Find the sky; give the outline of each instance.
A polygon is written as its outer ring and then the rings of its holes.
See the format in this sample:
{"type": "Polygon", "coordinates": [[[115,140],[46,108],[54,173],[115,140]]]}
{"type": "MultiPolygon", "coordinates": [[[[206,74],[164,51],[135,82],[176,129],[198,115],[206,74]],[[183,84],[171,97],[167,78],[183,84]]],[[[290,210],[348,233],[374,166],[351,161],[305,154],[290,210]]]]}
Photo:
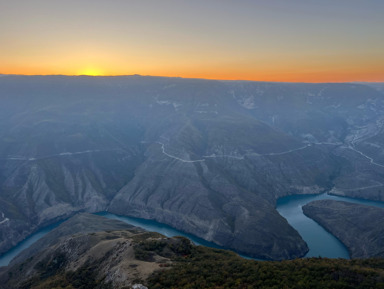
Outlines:
{"type": "Polygon", "coordinates": [[[226,79],[268,81],[319,82],[384,81],[384,0],[182,0],[0,0],[0,74],[11,74],[43,75],[52,74],[77,75],[130,75],[134,74],[216,79],[226,79]]]}

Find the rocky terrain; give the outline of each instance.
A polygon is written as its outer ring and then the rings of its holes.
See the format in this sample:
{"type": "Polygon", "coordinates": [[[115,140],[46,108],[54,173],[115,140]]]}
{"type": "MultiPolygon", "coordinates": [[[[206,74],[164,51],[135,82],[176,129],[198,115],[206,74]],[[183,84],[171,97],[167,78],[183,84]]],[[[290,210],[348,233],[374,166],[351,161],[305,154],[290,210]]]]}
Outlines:
{"type": "Polygon", "coordinates": [[[168,288],[314,288],[381,288],[384,280],[384,259],[351,260],[318,258],[307,258],[281,262],[247,260],[240,257],[232,252],[192,245],[189,240],[180,237],[168,238],[156,233],[145,232],[121,222],[89,214],[80,214],[63,223],[37,242],[35,248],[29,248],[7,267],[0,269],[0,289],[87,288],[123,289],[168,288]]]}
{"type": "Polygon", "coordinates": [[[181,254],[190,249],[191,245],[187,239],[169,239],[159,234],[147,232],[118,221],[106,219],[97,215],[84,214],[77,215],[61,225],[37,242],[33,248],[29,248],[25,251],[6,268],[0,271],[0,288],[51,288],[55,287],[68,288],[129,288],[146,280],[153,272],[170,266],[172,262],[170,258],[181,254]],[[164,244],[162,250],[158,250],[158,254],[150,254],[143,250],[143,242],[164,244]]]}
{"type": "Polygon", "coordinates": [[[292,84],[130,76],[124,77],[2,76],[0,80],[0,253],[6,251],[27,236],[40,228],[83,211],[89,212],[108,211],[119,214],[156,220],[218,244],[255,257],[270,259],[288,259],[302,256],[309,250],[299,235],[275,209],[276,199],[291,194],[316,193],[331,190],[335,194],[353,196],[376,200],[384,200],[384,165],[381,161],[384,96],[380,90],[365,84],[292,84]]]}
{"type": "Polygon", "coordinates": [[[304,214],[313,219],[325,228],[345,244],[349,251],[352,258],[384,257],[384,209],[352,203],[328,200],[323,200],[319,201],[315,201],[303,206],[303,210],[304,214]]]}

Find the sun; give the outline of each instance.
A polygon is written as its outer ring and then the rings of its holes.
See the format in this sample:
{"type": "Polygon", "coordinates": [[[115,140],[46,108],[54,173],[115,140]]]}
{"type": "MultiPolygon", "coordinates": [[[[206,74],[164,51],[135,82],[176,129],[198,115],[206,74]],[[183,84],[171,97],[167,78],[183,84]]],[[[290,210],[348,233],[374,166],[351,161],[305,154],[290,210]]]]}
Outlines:
{"type": "Polygon", "coordinates": [[[99,76],[104,75],[102,71],[100,69],[92,68],[87,68],[80,70],[78,74],[81,75],[95,76],[99,76]]]}

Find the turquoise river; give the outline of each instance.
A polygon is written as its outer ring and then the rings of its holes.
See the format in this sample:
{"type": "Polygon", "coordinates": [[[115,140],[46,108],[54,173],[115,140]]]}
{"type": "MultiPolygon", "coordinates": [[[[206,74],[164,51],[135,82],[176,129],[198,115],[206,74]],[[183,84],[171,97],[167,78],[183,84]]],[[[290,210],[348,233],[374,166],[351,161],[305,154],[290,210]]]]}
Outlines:
{"type": "MultiPolygon", "coordinates": [[[[345,246],[336,238],[313,220],[305,216],[302,211],[302,206],[312,201],[326,199],[338,200],[384,208],[384,203],[372,201],[329,195],[324,193],[319,195],[296,195],[280,198],[277,202],[276,209],[289,223],[293,227],[297,230],[307,244],[310,250],[305,257],[319,256],[333,258],[349,258],[348,252],[345,246]]],[[[97,213],[108,218],[120,220],[135,226],[141,227],[149,231],[153,231],[158,232],[168,237],[177,236],[184,236],[192,240],[195,244],[218,248],[222,248],[215,244],[177,230],[167,225],[150,220],[115,215],[107,212],[97,213]]],[[[0,266],[7,266],[14,257],[53,229],[57,227],[61,222],[55,224],[42,229],[33,234],[0,257],[0,266]]]]}

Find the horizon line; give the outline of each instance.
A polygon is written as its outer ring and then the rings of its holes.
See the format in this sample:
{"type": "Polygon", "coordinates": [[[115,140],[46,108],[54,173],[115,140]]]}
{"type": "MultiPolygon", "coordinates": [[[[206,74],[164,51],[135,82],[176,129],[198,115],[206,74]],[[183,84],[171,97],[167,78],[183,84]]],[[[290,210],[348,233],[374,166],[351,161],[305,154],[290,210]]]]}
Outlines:
{"type": "Polygon", "coordinates": [[[94,78],[101,77],[131,77],[135,76],[146,77],[172,78],[184,79],[207,80],[217,81],[250,82],[255,82],[278,83],[294,83],[301,84],[299,83],[308,84],[317,84],[336,83],[334,84],[341,83],[339,84],[346,83],[350,83],[354,84],[359,83],[384,83],[384,79],[379,81],[377,80],[368,81],[364,80],[339,81],[284,81],[262,80],[236,79],[227,79],[211,78],[193,77],[171,76],[153,75],[131,74],[102,75],[77,74],[20,74],[14,73],[10,74],[4,73],[0,73],[0,76],[32,76],[30,77],[39,76],[53,76],[76,77],[90,77],[94,78]]]}

